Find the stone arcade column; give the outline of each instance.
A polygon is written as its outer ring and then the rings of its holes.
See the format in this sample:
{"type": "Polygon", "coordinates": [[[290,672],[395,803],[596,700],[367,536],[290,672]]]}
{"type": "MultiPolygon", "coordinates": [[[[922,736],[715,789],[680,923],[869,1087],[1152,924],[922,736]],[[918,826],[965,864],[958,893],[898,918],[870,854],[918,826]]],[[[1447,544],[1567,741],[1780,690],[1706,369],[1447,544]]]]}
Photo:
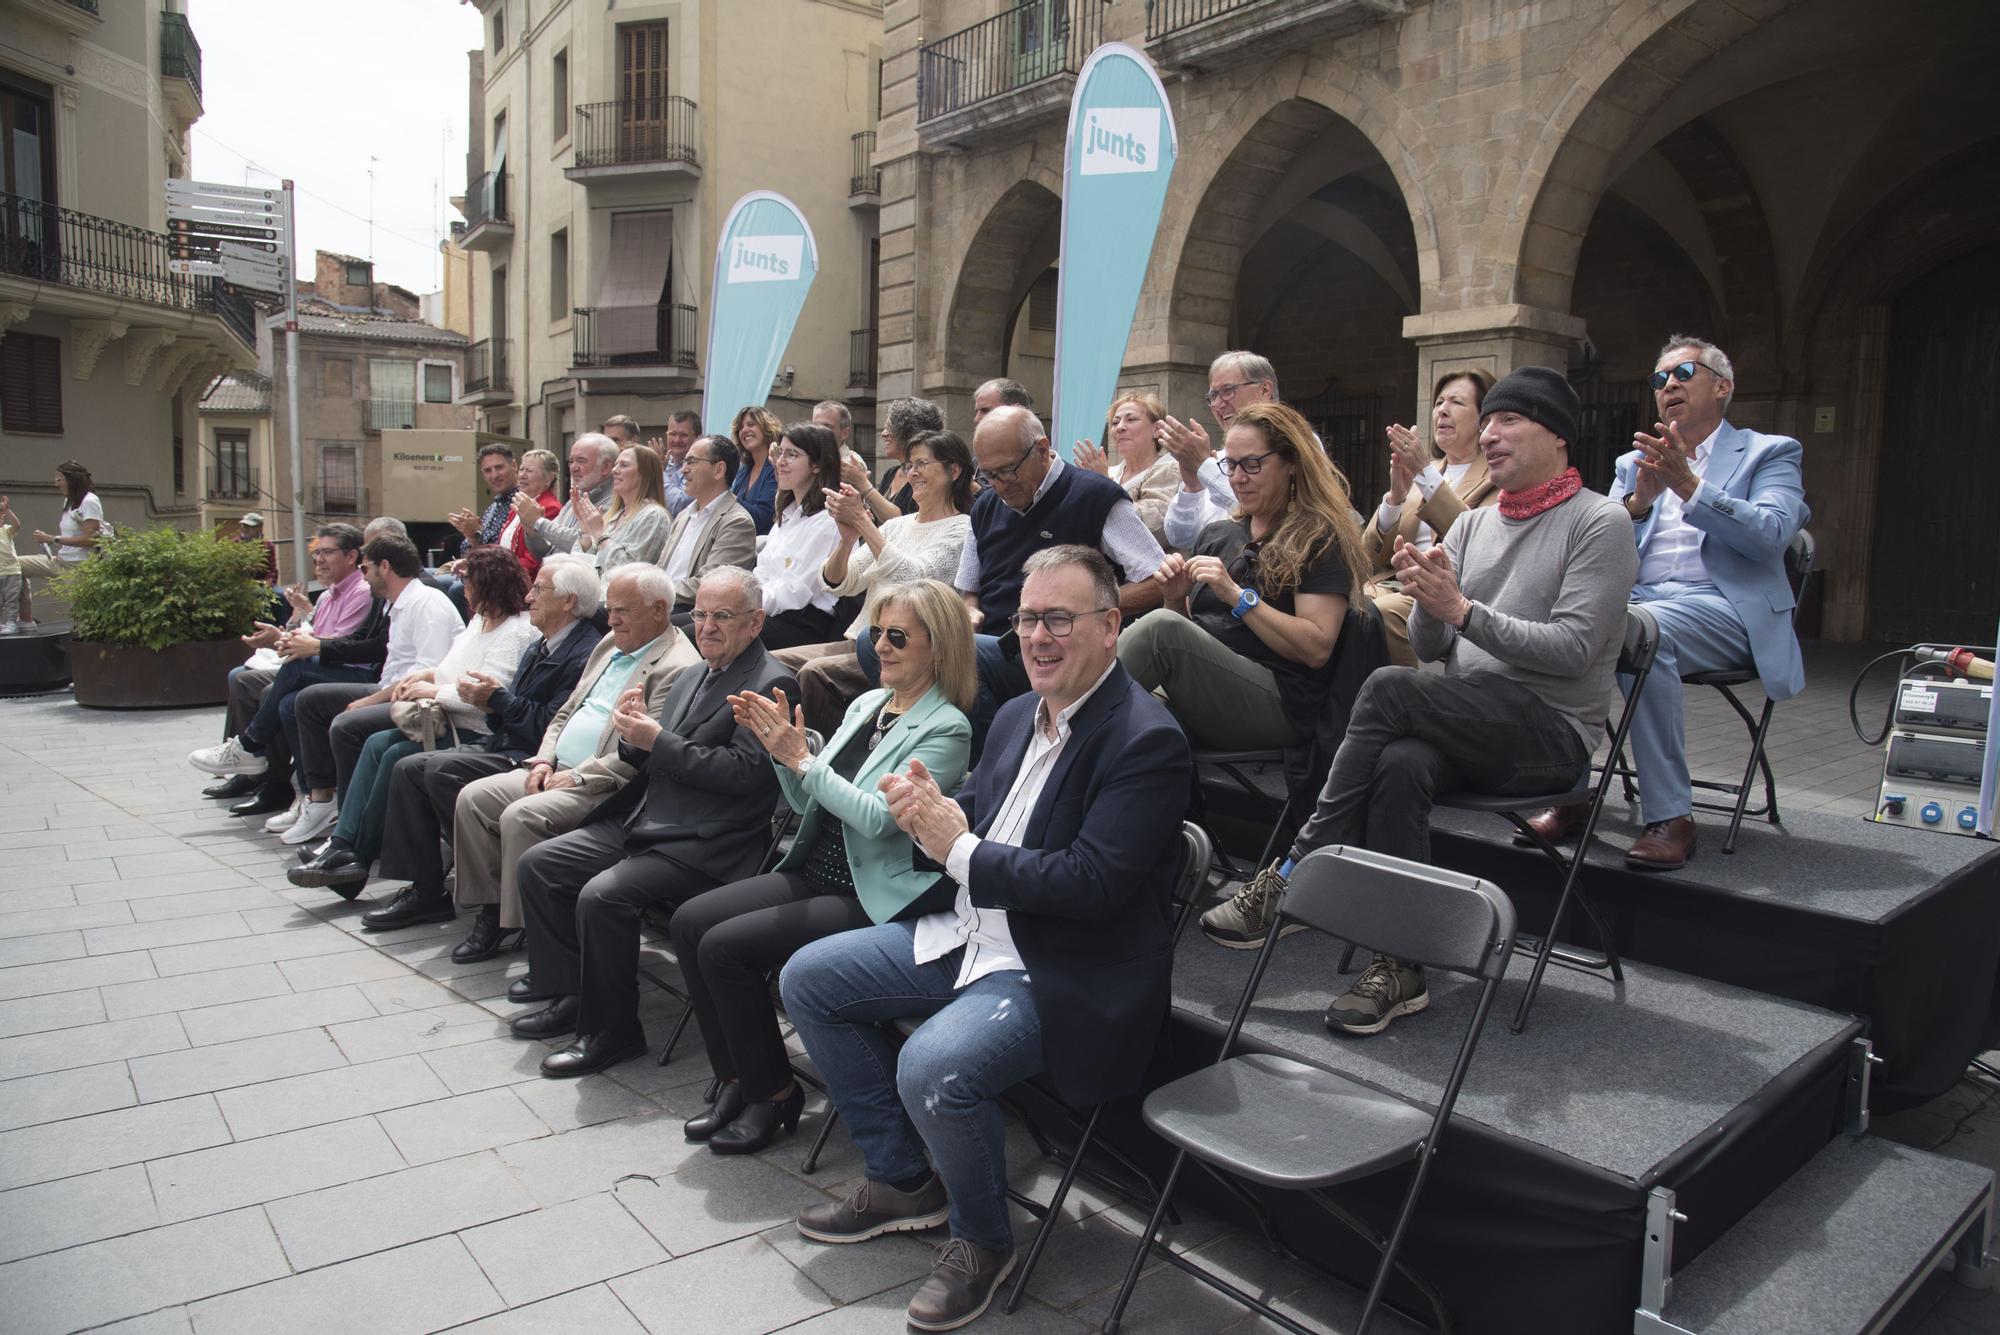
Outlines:
{"type": "Polygon", "coordinates": [[[1447,370],[1461,367],[1485,370],[1497,379],[1522,366],[1537,365],[1566,369],[1572,344],[1585,334],[1585,322],[1574,314],[1517,304],[1422,313],[1404,318],[1403,335],[1418,346],[1418,419],[1426,419],[1430,410],[1430,392],[1437,376],[1447,370]]]}

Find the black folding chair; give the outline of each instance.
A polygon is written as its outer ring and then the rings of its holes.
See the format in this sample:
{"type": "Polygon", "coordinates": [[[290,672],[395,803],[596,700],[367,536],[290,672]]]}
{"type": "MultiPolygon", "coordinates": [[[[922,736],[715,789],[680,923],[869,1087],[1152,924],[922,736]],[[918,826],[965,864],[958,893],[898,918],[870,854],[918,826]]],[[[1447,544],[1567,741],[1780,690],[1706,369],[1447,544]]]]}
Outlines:
{"type": "MultiPolygon", "coordinates": [[[[1764,748],[1775,704],[1767,695],[1759,715],[1753,716],[1734,690],[1761,680],[1754,667],[1682,674],[1683,684],[1717,689],[1746,727],[1752,746],[1740,784],[1698,779],[1692,780],[1693,788],[1727,794],[1729,802],[1694,801],[1697,809],[1731,816],[1730,826],[1722,851],[1731,855],[1744,817],[1762,818],[1772,825],[1781,824],[1773,774],[1764,748]],[[1761,806],[1749,808],[1754,777],[1761,770],[1765,798],[1761,806]]],[[[1794,597],[1792,619],[1795,624],[1799,604],[1815,567],[1816,543],[1803,528],[1788,546],[1784,558],[1785,572],[1794,597]]],[[[1621,748],[1617,755],[1627,802],[1637,799],[1635,775],[1621,748]]]]}
{"type": "MultiPolygon", "coordinates": [[[[1198,790],[1200,770],[1205,766],[1219,769],[1254,802],[1262,804],[1269,799],[1264,791],[1246,772],[1248,766],[1277,764],[1285,783],[1285,796],[1250,875],[1270,863],[1276,845],[1288,828],[1297,802],[1286,769],[1289,752],[1276,748],[1258,750],[1208,751],[1194,750],[1191,755],[1195,770],[1198,790]]],[[[1226,874],[1232,879],[1245,879],[1245,873],[1238,869],[1220,842],[1211,840],[1212,846],[1226,874]]],[[[1313,763],[1310,752],[1306,767],[1311,768],[1313,763]]]]}
{"type": "MultiPolygon", "coordinates": [[[[1147,1097],[1142,1114],[1149,1127],[1177,1148],[1166,1182],[1103,1330],[1116,1332],[1188,1158],[1227,1184],[1234,1177],[1274,1189],[1299,1191],[1382,1252],[1355,1335],[1363,1335],[1379,1305],[1393,1267],[1429,1296],[1441,1327],[1447,1321],[1433,1289],[1396,1259],[1513,949],[1516,922],[1511,901],[1497,887],[1468,876],[1337,844],[1313,851],[1296,865],[1280,905],[1279,924],[1293,923],[1427,966],[1467,974],[1483,980],[1455,1061],[1434,1112],[1322,1067],[1270,1054],[1233,1052],[1282,932],[1266,936],[1214,1064],[1169,1083],[1147,1097]],[[1325,1195],[1326,1188],[1401,1169],[1414,1160],[1415,1169],[1390,1234],[1385,1238],[1325,1195]]],[[[1280,1326],[1304,1335],[1314,1332],[1190,1260],[1162,1247],[1161,1257],[1280,1326]]]]}
{"type": "MultiPolygon", "coordinates": [[[[1007,1196],[1040,1221],[1010,1290],[1004,1311],[1014,1313],[1055,1227],[1059,1224],[1063,1205],[1077,1177],[1083,1175],[1124,1195],[1128,1187],[1084,1168],[1085,1155],[1096,1147],[1141,1185],[1146,1195],[1159,1198],[1149,1175],[1114,1145],[1096,1143],[1096,1133],[1104,1105],[1099,1104],[1082,1113],[1062,1102],[1045,1081],[1037,1081],[1036,1092],[1043,1100],[1055,1104],[1080,1130],[1074,1148],[1061,1153],[1027,1113],[1022,1118],[1044,1156],[1064,1162],[1064,1171],[1046,1205],[1010,1187],[1007,1196]]],[[[1176,943],[1204,892],[1214,850],[1207,832],[1192,822],[1182,822],[1182,856],[1172,891],[1170,942],[1176,943]]],[[[805,1173],[814,1172],[838,1115],[832,1106],[801,1168],[805,1173]]],[[[898,1020],[893,1026],[906,1038],[921,1025],[921,1019],[898,1020]]]]}
{"type": "MultiPolygon", "coordinates": [[[[1521,1033],[1550,960],[1578,969],[1609,972],[1615,982],[1623,983],[1622,969],[1611,934],[1579,883],[1616,766],[1606,763],[1595,781],[1562,793],[1527,796],[1494,796],[1459,790],[1438,795],[1434,805],[1451,809],[1487,812],[1503,816],[1553,863],[1562,878],[1562,888],[1548,929],[1537,946],[1529,982],[1510,1027],[1512,1032],[1521,1033]],[[1539,809],[1588,803],[1588,811],[1574,855],[1568,855],[1534,829],[1530,820],[1539,809]],[[1557,937],[1572,900],[1580,907],[1596,932],[1603,949],[1595,956],[1557,946],[1557,937]]],[[[1658,624],[1644,606],[1627,607],[1625,636],[1616,671],[1631,675],[1635,681],[1613,732],[1611,756],[1619,756],[1627,740],[1638,695],[1651,671],[1659,639],[1658,624]]]]}

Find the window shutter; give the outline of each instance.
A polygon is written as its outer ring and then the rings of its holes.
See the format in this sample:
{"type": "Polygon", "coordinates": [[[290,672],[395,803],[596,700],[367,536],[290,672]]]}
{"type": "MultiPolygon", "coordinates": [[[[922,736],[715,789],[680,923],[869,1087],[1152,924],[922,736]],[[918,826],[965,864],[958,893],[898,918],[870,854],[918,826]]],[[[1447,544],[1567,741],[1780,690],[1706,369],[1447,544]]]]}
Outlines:
{"type": "Polygon", "coordinates": [[[10,432],[37,434],[61,434],[63,430],[61,391],[61,346],[59,338],[12,331],[0,339],[0,423],[10,432]]]}

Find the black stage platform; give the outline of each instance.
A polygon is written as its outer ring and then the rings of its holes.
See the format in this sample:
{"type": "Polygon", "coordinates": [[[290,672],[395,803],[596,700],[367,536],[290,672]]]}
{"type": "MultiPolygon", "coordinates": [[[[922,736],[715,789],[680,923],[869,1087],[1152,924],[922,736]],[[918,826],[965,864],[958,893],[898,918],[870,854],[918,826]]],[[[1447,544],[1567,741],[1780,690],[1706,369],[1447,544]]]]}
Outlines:
{"type": "Polygon", "coordinates": [[[40,694],[67,686],[71,680],[68,649],[71,627],[67,620],[40,623],[36,628],[0,637],[0,697],[40,694]]]}
{"type": "MultiPolygon", "coordinates": [[[[1677,1261],[1688,1261],[1819,1151],[1840,1128],[1853,1042],[1864,1026],[1856,1018],[1643,964],[1630,965],[1622,989],[1594,976],[1552,968],[1523,1035],[1505,1028],[1528,968],[1518,959],[1494,1009],[1405,1249],[1409,1265],[1443,1291],[1454,1327],[1465,1332],[1602,1333],[1630,1329],[1639,1286],[1647,1194],[1656,1184],[1674,1188],[1689,1222],[1680,1226],[1677,1261]]],[[[1325,1005],[1342,987],[1336,942],[1304,933],[1282,941],[1245,1034],[1246,1043],[1299,1057],[1434,1106],[1471,1006],[1473,988],[1452,977],[1433,978],[1431,1008],[1368,1040],[1335,1039],[1321,1024],[1325,1005]]],[[[1176,960],[1173,1016],[1153,1084],[1210,1062],[1255,954],[1221,949],[1190,930],[1176,960]]],[[[1373,1261],[1307,1204],[1266,1196],[1280,1232],[1297,1251],[1364,1282],[1373,1261]]],[[[1340,1197],[1364,1218],[1386,1228],[1406,1178],[1383,1190],[1340,1197]]],[[[1158,1162],[1159,1146],[1128,1120],[1113,1132],[1138,1157],[1158,1162]]],[[[1203,1198],[1227,1210],[1231,1202],[1211,1190],[1203,1198]]]]}
{"type": "MultiPolygon", "coordinates": [[[[1951,1087],[1982,1048],[2000,974],[2000,847],[1989,841],[1874,824],[1863,819],[1806,812],[1787,815],[1782,826],[1746,821],[1733,856],[1720,853],[1720,823],[1704,817],[1702,851],[1679,873],[1628,871],[1621,855],[1638,833],[1636,810],[1614,800],[1584,874],[1586,890],[1611,921],[1622,956],[1869,1019],[1869,1035],[1885,1065],[1877,1068],[1874,1107],[1885,1112],[1927,1101],[1951,1087]]],[[[1542,854],[1512,844],[1511,827],[1496,817],[1439,810],[1434,821],[1433,856],[1438,863],[1491,879],[1515,899],[1524,932],[1545,927],[1559,884],[1542,854]]],[[[1585,939],[1588,931],[1573,919],[1566,935],[1585,939]]]]}

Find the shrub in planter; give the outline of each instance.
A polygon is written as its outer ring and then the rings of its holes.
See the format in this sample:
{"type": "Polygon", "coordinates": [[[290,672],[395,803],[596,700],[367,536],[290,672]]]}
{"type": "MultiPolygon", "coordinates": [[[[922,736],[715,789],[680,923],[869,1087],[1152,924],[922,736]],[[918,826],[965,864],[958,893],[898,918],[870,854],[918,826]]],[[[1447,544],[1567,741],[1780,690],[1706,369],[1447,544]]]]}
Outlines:
{"type": "Polygon", "coordinates": [[[241,662],[245,652],[236,637],[249,633],[271,597],[260,577],[264,568],[263,546],[160,527],[144,530],[121,530],[98,547],[98,553],[58,579],[55,592],[69,602],[72,622],[71,663],[78,701],[87,704],[118,706],[213,703],[222,699],[227,669],[241,662]]]}

